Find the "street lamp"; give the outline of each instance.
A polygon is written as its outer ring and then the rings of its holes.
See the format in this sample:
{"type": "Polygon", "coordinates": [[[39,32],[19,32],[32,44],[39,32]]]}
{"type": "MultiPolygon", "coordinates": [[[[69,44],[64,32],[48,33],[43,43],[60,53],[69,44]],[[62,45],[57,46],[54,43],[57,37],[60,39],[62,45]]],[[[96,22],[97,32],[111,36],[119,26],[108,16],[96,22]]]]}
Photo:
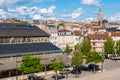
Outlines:
{"type": "Polygon", "coordinates": [[[18,68],[17,63],[17,54],[16,57],[16,80],[18,80],[18,78],[17,73],[18,75],[17,70],[17,66],[18,68]]]}
{"type": "Polygon", "coordinates": [[[45,64],[45,76],[47,76],[47,64],[45,64]]]}

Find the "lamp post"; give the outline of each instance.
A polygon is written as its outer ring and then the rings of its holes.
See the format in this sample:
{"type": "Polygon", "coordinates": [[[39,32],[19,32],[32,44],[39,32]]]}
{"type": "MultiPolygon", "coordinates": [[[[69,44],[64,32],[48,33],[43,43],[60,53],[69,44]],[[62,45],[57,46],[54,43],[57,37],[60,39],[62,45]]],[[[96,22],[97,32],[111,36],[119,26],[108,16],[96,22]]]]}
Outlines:
{"type": "Polygon", "coordinates": [[[16,56],[16,80],[18,80],[18,78],[17,73],[18,75],[17,69],[18,65],[17,67],[17,54],[16,56]]]}
{"type": "Polygon", "coordinates": [[[47,65],[45,63],[45,76],[47,76],[47,65]]]}

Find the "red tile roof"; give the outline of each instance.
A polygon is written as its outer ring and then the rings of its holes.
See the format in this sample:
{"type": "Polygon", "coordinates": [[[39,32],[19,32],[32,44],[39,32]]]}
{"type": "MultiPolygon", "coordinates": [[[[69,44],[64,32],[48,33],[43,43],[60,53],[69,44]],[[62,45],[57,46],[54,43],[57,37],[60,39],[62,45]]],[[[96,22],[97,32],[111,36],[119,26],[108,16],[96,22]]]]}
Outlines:
{"type": "Polygon", "coordinates": [[[82,32],[78,30],[75,30],[74,32],[75,36],[81,36],[82,34],[82,32]]]}
{"type": "Polygon", "coordinates": [[[111,36],[120,36],[120,32],[111,32],[111,36]]]}
{"type": "Polygon", "coordinates": [[[109,25],[120,25],[120,23],[112,22],[110,22],[109,25]]]}
{"type": "Polygon", "coordinates": [[[88,38],[91,39],[106,39],[108,35],[108,33],[104,32],[105,33],[100,33],[88,34],[88,38]]]}

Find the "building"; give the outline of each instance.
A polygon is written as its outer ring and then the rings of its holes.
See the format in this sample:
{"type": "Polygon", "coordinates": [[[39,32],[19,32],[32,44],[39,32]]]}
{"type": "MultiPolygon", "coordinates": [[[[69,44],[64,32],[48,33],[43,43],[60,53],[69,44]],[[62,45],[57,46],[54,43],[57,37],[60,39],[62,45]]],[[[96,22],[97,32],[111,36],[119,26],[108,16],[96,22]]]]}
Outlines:
{"type": "Polygon", "coordinates": [[[63,51],[68,43],[68,45],[69,45],[72,50],[74,47],[74,36],[73,32],[69,30],[63,30],[65,29],[61,30],[58,30],[58,33],[57,44],[63,51]]]}
{"type": "MultiPolygon", "coordinates": [[[[21,59],[22,59],[21,57],[25,55],[29,55],[30,54],[39,56],[39,55],[43,57],[41,58],[50,61],[50,58],[51,60],[53,56],[57,53],[62,53],[61,49],[60,49],[56,46],[50,42],[49,41],[49,37],[50,35],[44,31],[39,28],[35,26],[32,26],[28,24],[12,23],[0,23],[0,73],[2,76],[2,72],[7,71],[5,70],[10,70],[8,74],[8,75],[13,72],[14,72],[14,69],[17,69],[20,65],[21,59]]],[[[50,64],[45,62],[44,62],[46,64],[50,64]]]]}
{"type": "Polygon", "coordinates": [[[91,42],[92,50],[94,50],[100,52],[104,52],[104,41],[105,43],[107,36],[108,38],[108,33],[104,32],[100,33],[102,32],[98,32],[93,34],[88,34],[88,40],[89,38],[91,42]]]}
{"type": "Polygon", "coordinates": [[[103,16],[102,9],[101,7],[99,10],[98,17],[98,21],[101,26],[102,24],[103,16]]]}
{"type": "Polygon", "coordinates": [[[74,46],[79,43],[81,43],[84,37],[81,31],[79,30],[75,30],[74,33],[74,46]]]}
{"type": "Polygon", "coordinates": [[[110,36],[112,37],[114,41],[116,41],[120,40],[120,32],[110,32],[110,36]]]}
{"type": "Polygon", "coordinates": [[[46,31],[50,34],[49,41],[51,42],[55,45],[58,46],[57,43],[58,34],[57,33],[58,31],[56,26],[54,25],[49,25],[51,24],[47,25],[46,26],[46,27],[48,31],[46,31]]]}

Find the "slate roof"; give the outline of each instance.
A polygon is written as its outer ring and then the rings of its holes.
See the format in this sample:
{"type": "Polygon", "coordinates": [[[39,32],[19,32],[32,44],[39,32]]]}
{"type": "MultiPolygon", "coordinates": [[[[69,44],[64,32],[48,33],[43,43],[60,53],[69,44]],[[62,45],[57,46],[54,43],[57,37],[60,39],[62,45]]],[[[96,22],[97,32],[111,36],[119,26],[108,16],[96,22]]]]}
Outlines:
{"type": "Polygon", "coordinates": [[[49,42],[43,42],[39,43],[15,43],[17,44],[13,43],[9,44],[11,43],[4,43],[0,44],[0,57],[13,56],[19,55],[17,56],[21,55],[20,56],[28,54],[44,54],[48,53],[46,54],[51,53],[61,53],[62,51],[56,46],[49,42]]]}
{"type": "Polygon", "coordinates": [[[27,24],[13,23],[0,23],[0,37],[26,37],[24,36],[31,37],[49,37],[50,35],[44,31],[39,28],[35,26],[32,26],[28,24],[27,24]]]}
{"type": "Polygon", "coordinates": [[[45,26],[55,28],[57,26],[53,25],[50,25],[48,24],[45,26]]]}

